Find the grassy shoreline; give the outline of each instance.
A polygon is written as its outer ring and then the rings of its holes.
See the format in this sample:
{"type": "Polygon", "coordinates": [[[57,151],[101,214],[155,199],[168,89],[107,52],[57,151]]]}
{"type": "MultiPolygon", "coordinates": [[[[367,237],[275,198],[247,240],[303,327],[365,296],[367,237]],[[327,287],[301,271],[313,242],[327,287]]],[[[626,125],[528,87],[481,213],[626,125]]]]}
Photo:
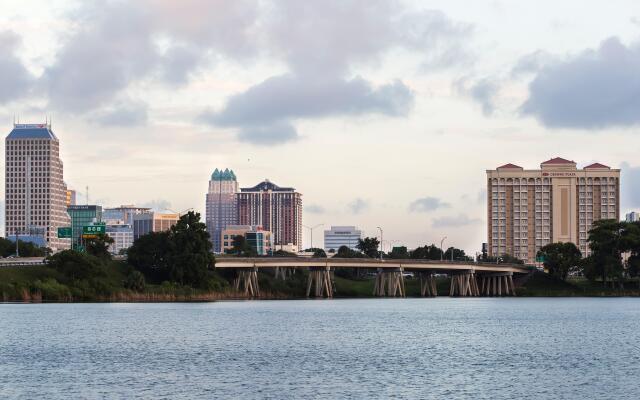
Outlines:
{"type": "MultiPolygon", "coordinates": [[[[166,282],[147,284],[142,292],[124,288],[124,283],[128,267],[121,262],[111,262],[105,269],[106,273],[102,277],[85,281],[70,282],[58,271],[46,266],[0,268],[0,301],[19,303],[76,302],[201,302],[228,300],[243,300],[247,299],[243,292],[236,291],[227,280],[215,274],[215,290],[198,289],[166,282]]],[[[640,291],[637,281],[626,283],[624,289],[614,288],[603,288],[601,283],[588,281],[584,279],[576,279],[565,282],[541,272],[536,272],[517,291],[518,297],[640,297],[640,291]]],[[[306,273],[300,271],[284,281],[276,279],[268,272],[259,273],[260,295],[256,298],[277,300],[294,299],[306,299],[306,273]]],[[[373,298],[373,279],[352,279],[345,277],[335,276],[335,298],[373,298]]],[[[405,281],[407,297],[420,297],[420,284],[418,279],[408,279],[405,281]]],[[[437,280],[438,296],[448,296],[449,278],[442,277],[437,280]]]]}

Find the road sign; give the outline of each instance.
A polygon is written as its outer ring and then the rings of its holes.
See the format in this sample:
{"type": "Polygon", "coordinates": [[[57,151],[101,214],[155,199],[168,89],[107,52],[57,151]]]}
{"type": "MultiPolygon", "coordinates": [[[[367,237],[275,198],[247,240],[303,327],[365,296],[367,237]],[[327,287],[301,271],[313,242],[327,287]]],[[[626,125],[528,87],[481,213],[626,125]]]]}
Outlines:
{"type": "Polygon", "coordinates": [[[70,227],[59,227],[57,230],[57,234],[58,238],[71,238],[72,236],[72,228],[70,227]]]}
{"type": "Polygon", "coordinates": [[[88,226],[83,226],[83,237],[87,237],[84,235],[94,235],[105,234],[106,232],[106,226],[104,225],[92,225],[88,226]]]}

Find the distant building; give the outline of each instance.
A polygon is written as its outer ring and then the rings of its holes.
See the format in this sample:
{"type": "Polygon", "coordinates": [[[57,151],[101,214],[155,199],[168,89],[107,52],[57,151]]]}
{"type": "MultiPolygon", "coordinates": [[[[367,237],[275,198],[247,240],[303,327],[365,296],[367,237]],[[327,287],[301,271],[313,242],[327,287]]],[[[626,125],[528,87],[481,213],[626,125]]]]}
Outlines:
{"type": "Polygon", "coordinates": [[[66,190],[66,206],[76,205],[76,192],[75,190],[67,189],[66,190]]]}
{"type": "Polygon", "coordinates": [[[73,205],[66,208],[71,221],[72,235],[71,242],[72,240],[72,248],[75,249],[82,245],[82,237],[83,227],[98,224],[102,222],[102,207],[98,205],[73,205]]]}
{"type": "Polygon", "coordinates": [[[237,224],[236,200],[235,196],[238,191],[238,183],[233,170],[226,169],[223,171],[216,168],[211,177],[206,198],[206,224],[213,246],[213,252],[218,253],[223,252],[220,237],[221,232],[228,226],[237,224]]]}
{"type": "Polygon", "coordinates": [[[640,221],[640,215],[639,213],[634,211],[635,212],[630,212],[626,214],[625,219],[626,222],[636,222],[640,221]]]}
{"type": "Polygon", "coordinates": [[[578,169],[575,162],[560,158],[555,158],[542,163],[540,169],[528,170],[513,164],[506,164],[494,170],[487,170],[487,188],[488,246],[489,256],[511,255],[530,263],[534,262],[539,249],[548,244],[558,242],[574,242],[584,256],[589,256],[588,233],[594,221],[602,219],[619,219],[620,170],[597,163],[578,169]]]}
{"type": "Polygon", "coordinates": [[[103,220],[108,224],[126,224],[133,225],[133,217],[136,215],[150,213],[152,209],[144,207],[137,207],[133,205],[122,205],[119,207],[109,208],[105,208],[103,212],[103,220]]]}
{"type": "Polygon", "coordinates": [[[180,215],[175,213],[167,213],[167,214],[155,212],[146,213],[133,215],[133,224],[134,240],[138,239],[139,237],[152,232],[158,232],[167,231],[178,222],[180,215]]]}
{"type": "Polygon", "coordinates": [[[279,250],[283,245],[292,248],[299,248],[302,243],[302,195],[293,188],[280,187],[266,180],[253,187],[249,188],[242,188],[236,196],[236,204],[238,216],[238,225],[253,225],[262,226],[266,231],[272,231],[274,250],[279,250]]]}
{"type": "Polygon", "coordinates": [[[109,252],[113,254],[120,254],[121,251],[129,249],[133,245],[134,237],[133,226],[130,224],[106,224],[106,234],[115,241],[109,247],[109,252]]]}
{"type": "Polygon", "coordinates": [[[272,236],[271,232],[263,230],[261,226],[237,225],[229,225],[221,233],[221,237],[222,251],[225,252],[233,248],[233,239],[237,236],[243,236],[251,247],[255,250],[258,255],[267,255],[272,249],[272,236]]]}
{"type": "Polygon", "coordinates": [[[362,231],[353,226],[333,226],[328,230],[324,230],[324,247],[325,251],[333,250],[337,251],[340,247],[345,246],[353,250],[357,250],[358,241],[362,238],[362,231]]]}
{"type": "Polygon", "coordinates": [[[57,228],[69,226],[69,218],[66,212],[66,187],[63,180],[63,164],[59,155],[60,142],[51,129],[51,124],[14,124],[13,129],[5,139],[5,233],[7,237],[18,235],[42,235],[48,247],[55,251],[69,248],[70,240],[57,237],[57,228]]]}

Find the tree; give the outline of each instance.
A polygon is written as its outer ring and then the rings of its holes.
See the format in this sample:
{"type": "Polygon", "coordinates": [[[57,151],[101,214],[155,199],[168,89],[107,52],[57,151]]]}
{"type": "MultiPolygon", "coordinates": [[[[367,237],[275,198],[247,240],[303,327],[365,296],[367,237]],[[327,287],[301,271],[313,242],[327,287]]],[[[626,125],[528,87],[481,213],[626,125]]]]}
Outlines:
{"type": "Polygon", "coordinates": [[[576,247],[574,243],[569,242],[559,243],[551,243],[541,248],[537,254],[537,258],[544,258],[544,266],[549,272],[549,274],[563,280],[566,280],[570,269],[579,265],[582,257],[580,250],[576,247]]]}
{"type": "MultiPolygon", "coordinates": [[[[36,245],[30,242],[26,242],[21,240],[18,240],[19,255],[22,257],[43,257],[47,255],[47,249],[36,245]]],[[[0,256],[7,257],[15,254],[16,246],[15,241],[10,240],[6,238],[0,238],[0,256]]]]}
{"type": "Polygon", "coordinates": [[[338,258],[361,258],[366,257],[361,253],[357,251],[353,250],[347,246],[341,246],[336,253],[335,257],[338,258]]]}
{"type": "Polygon", "coordinates": [[[388,258],[395,259],[408,259],[409,257],[410,256],[406,246],[401,246],[397,247],[393,247],[392,251],[387,254],[388,258]]]}
{"type": "Polygon", "coordinates": [[[317,248],[314,250],[313,257],[316,258],[327,258],[327,254],[326,253],[323,249],[319,248],[317,248]]]}
{"type": "Polygon", "coordinates": [[[170,241],[168,232],[153,232],[139,237],[128,250],[128,263],[148,277],[158,282],[170,280],[169,270],[170,256],[170,241]]]}
{"type": "Polygon", "coordinates": [[[379,239],[367,237],[363,239],[359,239],[356,247],[364,254],[369,257],[373,258],[377,258],[380,254],[378,248],[380,244],[379,239]]]}
{"type": "Polygon", "coordinates": [[[419,247],[411,251],[410,255],[412,259],[440,260],[442,257],[442,253],[441,249],[433,244],[419,247]]]}
{"type": "Polygon", "coordinates": [[[133,269],[127,276],[123,283],[123,285],[125,288],[137,291],[143,291],[145,287],[145,279],[143,274],[139,271],[133,269]]]}
{"type": "Polygon", "coordinates": [[[83,253],[73,250],[64,250],[53,255],[47,258],[47,264],[51,267],[61,272],[71,281],[84,280],[98,276],[103,274],[100,268],[100,260],[96,257],[89,254],[83,253]]]}
{"type": "Polygon", "coordinates": [[[623,273],[623,267],[621,257],[621,253],[629,244],[627,240],[623,240],[623,234],[627,224],[616,220],[608,219],[606,220],[599,220],[594,222],[588,236],[588,243],[592,253],[584,263],[584,272],[586,277],[591,280],[595,280],[597,276],[602,279],[604,287],[608,281],[606,280],[615,278],[621,280],[623,273]]]}
{"type": "Polygon", "coordinates": [[[211,250],[212,246],[209,235],[206,230],[206,225],[200,221],[200,214],[191,211],[181,216],[176,225],[172,226],[169,233],[169,243],[170,247],[169,258],[170,276],[172,281],[195,286],[202,285],[206,280],[207,270],[213,267],[215,261],[211,250]]]}
{"type": "Polygon", "coordinates": [[[453,260],[458,261],[472,261],[470,257],[466,256],[464,250],[455,248],[453,247],[449,247],[445,252],[443,256],[444,261],[445,260],[452,260],[452,252],[453,254],[453,260]]]}
{"type": "Polygon", "coordinates": [[[92,238],[85,239],[85,248],[88,254],[95,256],[102,259],[111,259],[111,255],[109,251],[109,246],[113,244],[114,240],[109,236],[101,233],[92,238]]]}
{"type": "Polygon", "coordinates": [[[249,257],[253,257],[257,256],[256,251],[249,244],[246,239],[243,235],[237,235],[232,238],[232,248],[228,250],[228,254],[234,254],[238,256],[249,257]]]}

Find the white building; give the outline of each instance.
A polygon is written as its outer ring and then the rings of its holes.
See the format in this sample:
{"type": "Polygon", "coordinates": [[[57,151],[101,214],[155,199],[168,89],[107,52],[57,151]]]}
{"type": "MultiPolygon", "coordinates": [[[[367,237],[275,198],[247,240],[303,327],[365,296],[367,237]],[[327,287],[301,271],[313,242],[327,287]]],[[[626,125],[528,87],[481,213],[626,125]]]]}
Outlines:
{"type": "Polygon", "coordinates": [[[113,254],[120,254],[121,251],[129,249],[133,245],[134,237],[133,226],[130,224],[106,224],[106,234],[114,240],[114,243],[109,246],[109,252],[113,254]]]}
{"type": "Polygon", "coordinates": [[[324,248],[326,252],[332,249],[336,251],[342,246],[346,246],[353,250],[357,250],[357,245],[362,236],[362,232],[354,226],[332,226],[330,230],[324,230],[324,248]]]}
{"type": "Polygon", "coordinates": [[[636,222],[640,221],[640,213],[634,211],[626,214],[625,221],[628,222],[636,222]]]}
{"type": "Polygon", "coordinates": [[[66,186],[63,180],[63,164],[59,155],[59,141],[52,131],[50,124],[14,124],[13,130],[5,139],[5,235],[12,236],[19,234],[32,234],[36,232],[42,235],[47,246],[55,251],[70,248],[70,239],[61,239],[57,237],[57,228],[71,226],[66,204],[67,197],[66,186]]]}

